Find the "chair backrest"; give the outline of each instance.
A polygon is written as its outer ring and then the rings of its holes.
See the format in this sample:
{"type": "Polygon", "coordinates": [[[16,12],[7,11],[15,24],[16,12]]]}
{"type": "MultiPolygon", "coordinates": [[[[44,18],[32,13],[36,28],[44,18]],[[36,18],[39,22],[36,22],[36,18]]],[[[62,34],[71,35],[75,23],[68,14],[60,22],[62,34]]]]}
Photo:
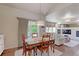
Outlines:
{"type": "Polygon", "coordinates": [[[42,37],[41,47],[42,46],[49,48],[47,47],[49,47],[50,39],[50,35],[46,34],[45,33],[42,37]]]}
{"type": "Polygon", "coordinates": [[[42,37],[42,41],[46,40],[50,40],[50,35],[48,34],[44,34],[42,37]]]}
{"type": "Polygon", "coordinates": [[[22,40],[24,44],[25,42],[25,40],[26,38],[24,34],[22,34],[22,40]]]}
{"type": "Polygon", "coordinates": [[[22,34],[22,41],[24,49],[26,46],[25,38],[26,40],[26,38],[24,34],[22,34]]]}

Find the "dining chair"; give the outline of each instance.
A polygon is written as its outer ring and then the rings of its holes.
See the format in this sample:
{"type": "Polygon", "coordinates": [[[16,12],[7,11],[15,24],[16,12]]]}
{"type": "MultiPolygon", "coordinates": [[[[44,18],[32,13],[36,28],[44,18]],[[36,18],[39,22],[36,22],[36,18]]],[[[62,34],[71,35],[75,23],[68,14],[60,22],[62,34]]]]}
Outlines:
{"type": "Polygon", "coordinates": [[[55,44],[55,40],[53,39],[54,40],[50,40],[49,47],[50,45],[51,52],[53,50],[53,54],[55,51],[54,52],[55,44]],[[52,48],[53,48],[53,49],[52,49],[52,48]]]}
{"type": "Polygon", "coordinates": [[[41,51],[41,57],[44,52],[46,52],[49,56],[49,44],[50,36],[45,34],[45,35],[42,36],[42,42],[40,43],[40,47],[37,48],[41,51]]]}
{"type": "MultiPolygon", "coordinates": [[[[48,38],[48,41],[49,47],[51,50],[52,52],[53,50],[53,54],[55,52],[54,47],[55,49],[55,39],[51,39],[54,37],[51,37],[51,33],[45,33],[47,34],[43,37],[46,38],[44,37],[48,38]]],[[[52,33],[52,35],[53,35],[53,34],[52,33]]]]}
{"type": "Polygon", "coordinates": [[[52,52],[52,50],[53,50],[53,54],[54,53],[55,43],[55,39],[53,38],[53,34],[49,33],[46,34],[50,36],[49,42],[49,46],[52,52]],[[52,49],[52,48],[53,48],[53,49],[52,49]]]}
{"type": "Polygon", "coordinates": [[[22,37],[23,49],[23,55],[26,55],[24,56],[29,55],[29,57],[32,53],[33,47],[27,44],[27,42],[25,42],[26,37],[25,36],[23,33],[22,37]],[[28,54],[27,55],[27,53],[28,53],[28,54]]]}

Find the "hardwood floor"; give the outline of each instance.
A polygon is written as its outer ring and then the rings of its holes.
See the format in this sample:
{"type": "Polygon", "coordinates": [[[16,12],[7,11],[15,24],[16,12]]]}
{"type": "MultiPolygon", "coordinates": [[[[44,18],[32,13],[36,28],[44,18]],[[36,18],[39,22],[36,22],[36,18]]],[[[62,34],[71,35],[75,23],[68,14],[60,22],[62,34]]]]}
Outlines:
{"type": "Polygon", "coordinates": [[[4,50],[1,56],[14,56],[14,54],[17,49],[15,48],[10,49],[4,50]]]}
{"type": "MultiPolygon", "coordinates": [[[[75,47],[71,48],[63,45],[64,46],[57,47],[59,46],[55,46],[55,50],[56,49],[60,51],[64,53],[63,54],[62,56],[76,56],[75,52],[76,53],[78,50],[79,52],[79,45],[78,45],[75,47]]],[[[3,56],[14,56],[14,54],[17,49],[15,48],[11,49],[4,50],[4,51],[2,55],[3,56]]],[[[19,47],[19,49],[20,49],[20,48],[19,47]]],[[[78,56],[79,56],[79,55],[78,54],[78,56]]]]}

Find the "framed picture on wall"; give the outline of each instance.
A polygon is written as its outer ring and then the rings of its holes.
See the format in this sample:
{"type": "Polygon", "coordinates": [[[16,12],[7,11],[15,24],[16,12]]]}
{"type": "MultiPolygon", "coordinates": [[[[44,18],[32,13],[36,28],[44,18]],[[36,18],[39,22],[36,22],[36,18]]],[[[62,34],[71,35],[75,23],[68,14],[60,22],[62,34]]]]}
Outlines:
{"type": "Polygon", "coordinates": [[[76,37],[79,37],[79,31],[76,31],[76,37]]]}
{"type": "Polygon", "coordinates": [[[71,29],[63,29],[63,34],[71,34],[71,29]]]}

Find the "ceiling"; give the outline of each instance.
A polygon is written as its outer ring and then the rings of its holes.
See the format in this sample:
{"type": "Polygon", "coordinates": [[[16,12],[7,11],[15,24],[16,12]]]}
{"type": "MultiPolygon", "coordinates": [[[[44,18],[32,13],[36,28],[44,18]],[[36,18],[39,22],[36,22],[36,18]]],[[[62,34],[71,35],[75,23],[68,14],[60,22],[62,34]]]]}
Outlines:
{"type": "Polygon", "coordinates": [[[42,4],[38,3],[5,3],[1,5],[5,5],[11,7],[20,9],[24,10],[35,13],[39,14],[46,15],[51,8],[54,7],[55,7],[56,4],[52,4],[46,3],[43,4],[42,2],[42,4]]]}
{"type": "Polygon", "coordinates": [[[11,7],[20,9],[32,12],[40,14],[46,15],[52,12],[57,12],[64,8],[65,7],[70,5],[71,4],[58,3],[3,3],[3,5],[10,6],[11,7]]]}
{"type": "MultiPolygon", "coordinates": [[[[73,17],[74,16],[78,18],[79,16],[79,4],[77,3],[5,3],[1,5],[5,5],[11,7],[20,9],[24,10],[38,14],[43,15],[48,17],[48,19],[64,19],[62,18],[66,16],[66,14],[70,13],[73,17]]],[[[54,21],[55,20],[53,20],[53,21],[54,21]]],[[[64,20],[61,20],[62,21],[64,20]]],[[[59,20],[59,21],[60,21],[60,20],[59,20]]]]}

